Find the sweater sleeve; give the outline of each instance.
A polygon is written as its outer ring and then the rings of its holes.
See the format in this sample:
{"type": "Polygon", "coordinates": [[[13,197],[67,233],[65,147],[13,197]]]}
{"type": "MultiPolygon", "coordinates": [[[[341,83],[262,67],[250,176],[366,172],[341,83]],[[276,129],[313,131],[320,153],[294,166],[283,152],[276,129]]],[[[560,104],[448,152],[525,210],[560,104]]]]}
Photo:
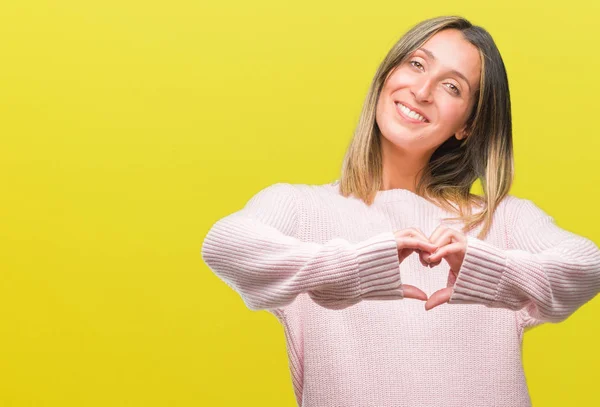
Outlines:
{"type": "Polygon", "coordinates": [[[563,321],[581,306],[596,296],[600,289],[600,251],[595,243],[589,239],[558,227],[552,218],[530,200],[519,199],[514,212],[508,214],[508,249],[504,250],[471,236],[467,236],[467,250],[456,280],[449,303],[479,303],[491,307],[506,308],[523,312],[538,323],[563,321]]]}
{"type": "Polygon", "coordinates": [[[282,308],[289,304],[301,293],[308,293],[314,301],[327,308],[338,309],[347,307],[364,299],[403,299],[397,245],[393,232],[382,232],[362,241],[352,242],[337,237],[322,243],[300,241],[296,236],[298,227],[298,204],[295,187],[291,184],[279,183],[265,188],[252,197],[242,209],[219,220],[208,231],[201,248],[202,259],[216,275],[239,294],[248,308],[254,310],[282,308]]]}

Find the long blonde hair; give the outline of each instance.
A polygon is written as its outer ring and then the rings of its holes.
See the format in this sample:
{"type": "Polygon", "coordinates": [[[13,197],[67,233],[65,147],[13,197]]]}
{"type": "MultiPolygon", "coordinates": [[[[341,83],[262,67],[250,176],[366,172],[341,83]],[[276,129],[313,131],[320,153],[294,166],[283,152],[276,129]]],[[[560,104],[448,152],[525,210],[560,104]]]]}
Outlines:
{"type": "Polygon", "coordinates": [[[391,49],[378,68],[367,94],[354,135],[343,161],[340,182],[340,191],[343,196],[353,195],[371,206],[382,183],[382,169],[381,134],[375,119],[378,98],[387,78],[394,68],[402,63],[417,49],[439,31],[452,28],[460,30],[465,38],[479,50],[481,61],[481,79],[473,109],[467,121],[468,137],[458,141],[453,135],[433,153],[416,186],[416,193],[457,216],[445,220],[458,220],[464,222],[463,233],[485,222],[478,238],[483,238],[489,230],[494,212],[500,202],[508,193],[512,184],[514,174],[510,96],[506,71],[502,58],[490,34],[484,29],[459,16],[441,16],[422,21],[403,35],[391,49]],[[480,179],[484,196],[469,193],[476,179],[480,179]],[[481,210],[473,214],[472,205],[480,206],[481,210]]]}

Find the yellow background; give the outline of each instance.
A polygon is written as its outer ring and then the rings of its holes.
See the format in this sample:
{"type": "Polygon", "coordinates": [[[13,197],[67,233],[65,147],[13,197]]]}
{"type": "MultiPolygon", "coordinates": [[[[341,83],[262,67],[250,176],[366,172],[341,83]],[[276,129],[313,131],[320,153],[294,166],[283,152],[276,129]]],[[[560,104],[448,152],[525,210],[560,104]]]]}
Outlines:
{"type": "MultiPolygon", "coordinates": [[[[558,225],[600,243],[598,153],[600,146],[598,107],[600,59],[597,50],[599,7],[597,2],[451,1],[406,2],[288,1],[126,1],[33,0],[1,2],[0,11],[1,222],[0,227],[0,406],[295,406],[282,328],[272,314],[247,310],[239,296],[219,280],[201,260],[199,247],[213,222],[243,206],[259,189],[277,182],[322,184],[338,178],[341,162],[376,67],[396,40],[413,24],[441,14],[459,14],[490,30],[506,62],[512,95],[517,178],[511,193],[534,201],[556,219],[558,225]]],[[[539,326],[525,334],[524,364],[534,406],[600,405],[598,388],[600,299],[594,299],[562,323],[539,326]]]]}

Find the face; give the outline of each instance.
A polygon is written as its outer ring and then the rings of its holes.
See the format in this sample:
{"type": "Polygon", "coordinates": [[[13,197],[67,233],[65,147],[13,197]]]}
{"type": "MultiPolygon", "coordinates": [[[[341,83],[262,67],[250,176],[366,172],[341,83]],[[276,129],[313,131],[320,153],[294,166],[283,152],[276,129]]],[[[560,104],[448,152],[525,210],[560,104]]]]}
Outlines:
{"type": "Polygon", "coordinates": [[[447,29],[437,33],[390,73],[379,97],[376,112],[376,121],[384,138],[397,147],[415,153],[431,153],[446,140],[454,135],[460,140],[467,136],[466,122],[476,101],[475,96],[479,86],[481,66],[479,51],[476,47],[464,39],[462,33],[455,29],[447,29]]]}

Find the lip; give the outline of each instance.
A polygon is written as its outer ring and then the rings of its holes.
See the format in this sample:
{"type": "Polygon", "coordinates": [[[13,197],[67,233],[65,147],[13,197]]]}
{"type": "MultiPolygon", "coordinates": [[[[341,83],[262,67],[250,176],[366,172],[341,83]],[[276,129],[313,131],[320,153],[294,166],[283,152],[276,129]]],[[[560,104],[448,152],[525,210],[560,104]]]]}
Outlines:
{"type": "Polygon", "coordinates": [[[430,123],[430,120],[423,112],[407,103],[406,103],[402,101],[394,101],[394,105],[396,109],[402,116],[404,118],[412,122],[417,123],[425,124],[430,123]],[[411,110],[419,114],[425,118],[426,122],[422,122],[422,121],[411,118],[407,116],[398,108],[397,104],[401,104],[407,107],[411,110]]]}

